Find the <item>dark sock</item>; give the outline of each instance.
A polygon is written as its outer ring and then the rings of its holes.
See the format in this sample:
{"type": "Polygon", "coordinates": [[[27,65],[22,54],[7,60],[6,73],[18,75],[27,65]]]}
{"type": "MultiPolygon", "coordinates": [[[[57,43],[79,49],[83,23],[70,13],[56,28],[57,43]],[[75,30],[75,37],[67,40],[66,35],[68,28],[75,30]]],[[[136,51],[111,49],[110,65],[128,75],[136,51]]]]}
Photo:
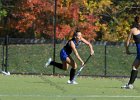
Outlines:
{"type": "Polygon", "coordinates": [[[60,63],[56,63],[58,62],[51,61],[50,65],[54,65],[56,67],[60,69],[63,69],[63,65],[60,63]]]}
{"type": "Polygon", "coordinates": [[[137,78],[138,70],[132,70],[131,73],[130,79],[128,84],[133,84],[136,78],[137,78]]]}
{"type": "Polygon", "coordinates": [[[70,73],[70,81],[72,81],[75,75],[76,69],[71,68],[70,73]]]}

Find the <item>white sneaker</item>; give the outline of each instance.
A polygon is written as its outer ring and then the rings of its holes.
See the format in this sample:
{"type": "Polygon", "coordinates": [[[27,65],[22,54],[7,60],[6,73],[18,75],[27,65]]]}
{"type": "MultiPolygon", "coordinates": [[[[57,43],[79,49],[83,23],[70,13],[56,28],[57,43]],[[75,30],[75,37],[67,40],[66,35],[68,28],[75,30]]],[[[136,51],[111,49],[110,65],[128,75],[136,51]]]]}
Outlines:
{"type": "Polygon", "coordinates": [[[67,84],[70,84],[72,82],[69,80],[68,79],[67,84]]]}
{"type": "Polygon", "coordinates": [[[5,75],[10,75],[10,72],[7,72],[3,71],[1,72],[5,75]]]}
{"type": "Polygon", "coordinates": [[[134,88],[132,84],[127,85],[129,84],[127,84],[123,86],[120,88],[127,89],[133,89],[134,88]]]}
{"type": "Polygon", "coordinates": [[[79,84],[75,81],[72,81],[71,85],[72,84],[79,84]]]}
{"type": "Polygon", "coordinates": [[[46,68],[49,66],[52,60],[52,58],[49,58],[47,63],[45,65],[46,68]]]}
{"type": "Polygon", "coordinates": [[[72,81],[68,80],[67,83],[68,84],[79,84],[75,81],[72,81]]]}

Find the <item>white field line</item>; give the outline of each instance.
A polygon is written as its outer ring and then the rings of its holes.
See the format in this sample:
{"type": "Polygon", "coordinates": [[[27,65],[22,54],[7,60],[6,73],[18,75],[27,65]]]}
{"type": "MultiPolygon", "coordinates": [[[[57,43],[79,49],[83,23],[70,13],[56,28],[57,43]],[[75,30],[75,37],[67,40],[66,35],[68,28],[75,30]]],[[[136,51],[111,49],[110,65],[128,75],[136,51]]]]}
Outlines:
{"type": "Polygon", "coordinates": [[[115,96],[107,95],[84,95],[86,96],[80,95],[65,95],[67,96],[63,95],[31,95],[17,94],[11,95],[13,94],[0,94],[0,97],[42,97],[55,98],[140,98],[140,96],[126,96],[122,95],[124,96],[120,95],[115,96]]]}

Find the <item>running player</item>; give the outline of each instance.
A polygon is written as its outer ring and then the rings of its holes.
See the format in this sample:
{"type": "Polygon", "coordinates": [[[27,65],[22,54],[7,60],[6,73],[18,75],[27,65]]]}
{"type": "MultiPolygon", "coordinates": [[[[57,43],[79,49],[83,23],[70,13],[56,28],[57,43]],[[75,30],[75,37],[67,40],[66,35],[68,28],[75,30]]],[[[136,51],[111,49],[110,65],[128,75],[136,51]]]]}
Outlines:
{"type": "Polygon", "coordinates": [[[59,63],[52,61],[51,57],[46,64],[46,68],[48,65],[53,65],[60,69],[66,70],[68,69],[68,65],[70,65],[72,67],[70,71],[70,78],[67,83],[70,84],[78,84],[77,82],[73,81],[73,77],[74,78],[77,67],[77,65],[75,61],[73,59],[70,54],[73,52],[71,51],[73,51],[77,58],[81,63],[82,66],[84,63],[80,56],[79,55],[79,54],[76,48],[79,46],[80,42],[82,42],[86,44],[86,46],[87,44],[90,50],[90,54],[93,55],[94,53],[94,51],[92,45],[89,43],[91,42],[89,42],[82,37],[82,33],[80,31],[76,31],[74,34],[72,39],[68,41],[66,45],[61,49],[60,54],[60,58],[62,62],[63,63],[59,63]]]}
{"type": "Polygon", "coordinates": [[[134,20],[135,20],[135,23],[134,23],[132,28],[131,29],[127,40],[126,47],[126,53],[129,54],[130,54],[129,49],[129,45],[131,37],[133,36],[133,38],[135,42],[137,49],[137,55],[132,65],[132,69],[130,79],[128,83],[128,84],[125,85],[120,88],[131,89],[133,89],[133,84],[135,80],[137,77],[138,72],[138,68],[140,64],[140,17],[138,16],[136,16],[134,20]]]}

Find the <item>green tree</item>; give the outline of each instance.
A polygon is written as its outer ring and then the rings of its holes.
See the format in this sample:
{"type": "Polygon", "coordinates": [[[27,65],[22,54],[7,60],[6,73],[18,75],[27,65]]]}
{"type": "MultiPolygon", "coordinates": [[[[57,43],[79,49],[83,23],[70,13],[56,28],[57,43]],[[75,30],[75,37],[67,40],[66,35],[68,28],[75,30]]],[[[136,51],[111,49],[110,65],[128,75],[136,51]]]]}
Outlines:
{"type": "Polygon", "coordinates": [[[0,37],[3,36],[5,36],[4,29],[5,31],[5,25],[4,27],[5,21],[6,20],[4,20],[8,13],[7,14],[7,10],[4,6],[2,2],[2,0],[0,0],[0,37]]]}

